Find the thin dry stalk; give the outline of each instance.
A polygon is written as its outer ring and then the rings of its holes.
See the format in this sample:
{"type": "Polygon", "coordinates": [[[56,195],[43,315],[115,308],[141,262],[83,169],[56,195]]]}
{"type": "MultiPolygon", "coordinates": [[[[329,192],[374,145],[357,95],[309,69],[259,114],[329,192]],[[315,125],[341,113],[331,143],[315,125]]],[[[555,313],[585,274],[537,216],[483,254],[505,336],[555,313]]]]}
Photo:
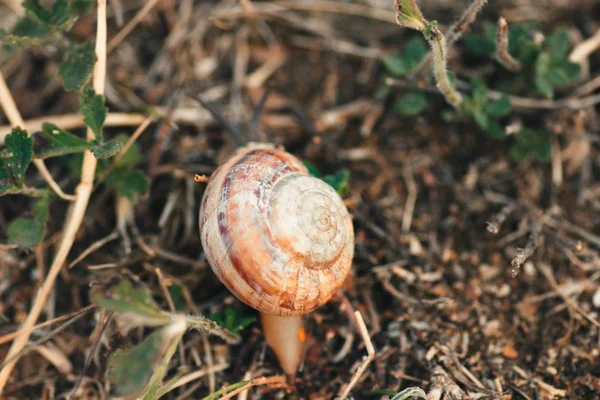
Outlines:
{"type": "Polygon", "coordinates": [[[499,233],[501,226],[507,218],[516,208],[517,202],[511,202],[502,208],[499,213],[495,216],[493,220],[487,224],[487,231],[493,234],[499,233]]]}
{"type": "MultiPolygon", "coordinates": [[[[63,265],[73,244],[76,234],[83,219],[92,190],[97,160],[90,151],[86,151],[84,155],[80,183],[76,190],[76,199],[67,217],[61,242],[47,276],[36,297],[30,311],[21,328],[25,333],[18,336],[12,344],[5,358],[10,358],[21,351],[28,342],[30,335],[29,329],[35,324],[53,288],[55,280],[63,265]]],[[[103,94],[106,70],[106,0],[97,0],[97,17],[96,54],[97,59],[94,69],[93,86],[97,94],[103,94]]],[[[0,369],[0,393],[2,392],[17,361],[17,357],[0,369]]],[[[88,128],[87,133],[87,140],[94,139],[94,132],[88,128]]]]}
{"type": "Polygon", "coordinates": [[[6,343],[23,334],[31,333],[32,331],[43,328],[50,325],[67,320],[87,312],[96,307],[92,304],[85,307],[77,311],[55,318],[36,325],[31,327],[28,331],[22,329],[12,333],[6,334],[0,337],[0,345],[6,343]]]}
{"type": "MultiPolygon", "coordinates": [[[[0,105],[4,111],[12,127],[20,127],[26,130],[24,121],[17,107],[13,97],[9,90],[2,73],[0,71],[0,105]]],[[[53,178],[45,165],[44,161],[40,159],[34,159],[33,162],[38,169],[43,178],[45,179],[53,191],[60,197],[66,200],[71,201],[75,200],[75,196],[65,194],[53,178]]],[[[9,127],[8,131],[10,134],[11,127],[9,127]]],[[[30,135],[30,131],[28,130],[28,135],[30,135]]]]}
{"type": "Polygon", "coordinates": [[[600,48],[600,28],[594,35],[580,43],[576,46],[570,54],[568,58],[570,62],[576,63],[580,63],[589,57],[589,55],[600,48]]]}
{"type": "Polygon", "coordinates": [[[219,399],[222,400],[226,400],[231,398],[235,396],[241,392],[255,386],[262,385],[275,385],[280,386],[286,384],[286,376],[274,376],[272,377],[265,377],[257,378],[252,380],[242,387],[241,387],[230,392],[224,396],[219,399]]]}
{"type": "Polygon", "coordinates": [[[511,274],[513,278],[517,276],[521,267],[525,262],[533,253],[537,247],[539,243],[541,230],[542,226],[540,222],[535,222],[532,228],[526,244],[524,248],[518,249],[517,253],[511,262],[511,274]]]}
{"type": "Polygon", "coordinates": [[[511,71],[518,72],[521,68],[520,62],[511,55],[508,50],[508,45],[509,41],[508,36],[508,26],[506,20],[501,16],[498,21],[498,31],[496,37],[496,57],[499,62],[506,68],[511,71]]]}
{"type": "Polygon", "coordinates": [[[338,398],[338,400],[343,400],[347,398],[350,392],[364,373],[370,363],[373,359],[375,355],[375,350],[363,319],[361,314],[359,311],[355,311],[354,314],[358,329],[365,344],[367,351],[367,355],[358,369],[354,374],[351,380],[341,393],[338,398]]]}
{"type": "Polygon", "coordinates": [[[144,6],[129,22],[119,33],[108,42],[106,52],[111,53],[125,38],[141,21],[152,9],[158,2],[158,0],[149,0],[144,6]]]}

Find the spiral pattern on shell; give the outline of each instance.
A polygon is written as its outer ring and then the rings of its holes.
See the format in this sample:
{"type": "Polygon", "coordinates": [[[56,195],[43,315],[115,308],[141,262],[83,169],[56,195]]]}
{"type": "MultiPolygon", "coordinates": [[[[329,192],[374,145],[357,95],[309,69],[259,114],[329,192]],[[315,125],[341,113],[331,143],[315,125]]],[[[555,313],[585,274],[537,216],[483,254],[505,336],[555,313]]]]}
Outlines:
{"type": "Polygon", "coordinates": [[[240,150],[213,174],[204,194],[200,211],[200,236],[206,256],[214,272],[235,296],[252,307],[264,313],[276,315],[297,315],[309,312],[326,303],[341,286],[350,269],[354,250],[354,234],[351,218],[339,195],[326,183],[309,175],[305,166],[295,157],[270,145],[254,144],[240,150]]]}

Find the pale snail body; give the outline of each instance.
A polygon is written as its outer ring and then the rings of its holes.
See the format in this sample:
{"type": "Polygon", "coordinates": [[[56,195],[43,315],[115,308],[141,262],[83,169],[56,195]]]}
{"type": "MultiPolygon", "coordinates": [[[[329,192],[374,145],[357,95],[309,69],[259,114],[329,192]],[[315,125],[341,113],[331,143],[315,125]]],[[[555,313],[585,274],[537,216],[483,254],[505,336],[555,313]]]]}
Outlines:
{"type": "Polygon", "coordinates": [[[311,176],[306,168],[297,158],[286,152],[265,144],[252,144],[241,149],[213,174],[205,191],[200,211],[200,235],[207,260],[218,277],[237,298],[265,314],[284,316],[298,315],[310,312],[327,302],[343,283],[351,267],[354,248],[354,235],[351,218],[339,195],[327,183],[311,176]]]}

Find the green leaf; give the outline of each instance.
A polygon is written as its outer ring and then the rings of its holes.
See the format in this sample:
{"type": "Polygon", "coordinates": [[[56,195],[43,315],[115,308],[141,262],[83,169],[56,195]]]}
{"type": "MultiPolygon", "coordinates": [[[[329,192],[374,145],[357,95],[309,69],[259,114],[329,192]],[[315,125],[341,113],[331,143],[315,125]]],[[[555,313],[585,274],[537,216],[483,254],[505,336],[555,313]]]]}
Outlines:
{"type": "Polygon", "coordinates": [[[400,76],[405,75],[414,69],[428,53],[429,49],[421,37],[414,37],[409,40],[404,51],[396,51],[385,57],[382,61],[385,68],[392,74],[396,76],[400,76]]]}
{"type": "Polygon", "coordinates": [[[512,110],[512,106],[510,100],[508,96],[505,95],[500,98],[492,101],[488,103],[485,109],[487,114],[491,116],[498,117],[503,117],[509,115],[512,110]]]}
{"type": "Polygon", "coordinates": [[[24,182],[24,175],[33,157],[33,139],[29,137],[26,131],[19,128],[14,128],[11,132],[5,139],[5,145],[4,149],[0,151],[0,196],[12,189],[18,189],[22,187],[24,182]]]}
{"type": "Polygon", "coordinates": [[[409,72],[409,68],[406,61],[404,59],[402,51],[397,51],[383,58],[382,62],[384,66],[391,74],[396,76],[400,76],[404,75],[409,72]]]}
{"type": "Polygon", "coordinates": [[[530,154],[540,161],[549,161],[552,155],[551,150],[551,136],[549,131],[538,131],[528,128],[524,128],[516,135],[515,140],[509,152],[510,156],[516,161],[520,161],[530,154]]]}
{"type": "Polygon", "coordinates": [[[87,87],[82,95],[80,99],[81,111],[84,116],[84,123],[92,129],[97,139],[102,140],[102,128],[104,124],[108,110],[105,105],[105,101],[103,96],[95,93],[94,89],[87,87]]]}
{"type": "Polygon", "coordinates": [[[22,4],[28,17],[39,24],[55,31],[68,31],[73,25],[77,17],[72,14],[67,0],[55,0],[50,10],[48,10],[41,4],[39,0],[25,0],[22,4]]]}
{"type": "Polygon", "coordinates": [[[119,196],[127,198],[130,202],[134,204],[138,202],[140,198],[144,196],[147,192],[149,187],[149,181],[148,179],[141,170],[134,170],[132,171],[127,171],[120,175],[116,180],[116,188],[119,196]]]}
{"type": "Polygon", "coordinates": [[[404,57],[407,63],[410,70],[414,69],[429,52],[429,48],[424,40],[420,37],[412,37],[408,42],[406,48],[404,52],[404,57]]]}
{"type": "Polygon", "coordinates": [[[566,59],[570,51],[570,45],[569,36],[567,31],[563,29],[556,29],[550,35],[546,37],[545,42],[545,46],[548,50],[553,61],[562,61],[566,59]]]}
{"type": "Polygon", "coordinates": [[[75,153],[83,152],[91,148],[91,144],[84,140],[66,131],[51,123],[44,123],[42,127],[42,131],[33,135],[34,141],[34,146],[33,146],[35,157],[41,159],[75,153]]]}
{"type": "Polygon", "coordinates": [[[490,58],[495,54],[495,47],[496,25],[488,22],[484,22],[484,34],[466,34],[462,37],[468,50],[475,55],[490,58]]]}
{"type": "Polygon", "coordinates": [[[350,174],[348,170],[343,170],[333,175],[328,175],[323,178],[323,182],[324,181],[334,188],[335,191],[342,197],[346,195],[349,191],[349,182],[350,174]]]}
{"type": "Polygon", "coordinates": [[[160,326],[168,324],[171,320],[168,313],[164,312],[153,299],[149,290],[144,284],[130,276],[114,276],[107,282],[93,286],[90,297],[92,301],[98,306],[108,310],[137,317],[133,325],[156,326],[160,326]]]}
{"type": "Polygon", "coordinates": [[[98,144],[92,144],[91,150],[95,157],[99,159],[103,159],[108,158],[113,156],[119,152],[123,146],[123,143],[118,140],[114,139],[112,140],[98,144]]]}
{"type": "Polygon", "coordinates": [[[534,80],[535,86],[538,91],[546,97],[548,98],[552,98],[554,93],[552,84],[551,83],[547,77],[543,76],[536,76],[534,80]]]}
{"type": "Polygon", "coordinates": [[[424,93],[416,91],[410,91],[405,93],[396,101],[395,106],[395,110],[404,115],[413,116],[418,115],[424,111],[427,105],[427,99],[424,93]]]}
{"type": "Polygon", "coordinates": [[[304,163],[304,164],[308,170],[311,176],[318,177],[316,178],[321,178],[322,174],[320,172],[314,164],[306,160],[302,162],[304,163]]]}
{"type": "Polygon", "coordinates": [[[223,312],[218,312],[212,315],[210,319],[218,324],[222,327],[234,333],[238,333],[246,327],[253,323],[257,319],[252,316],[246,316],[239,314],[236,310],[232,308],[228,308],[223,312]]]}
{"type": "Polygon", "coordinates": [[[45,194],[39,198],[33,208],[34,216],[32,217],[20,217],[12,221],[7,228],[8,243],[15,244],[21,247],[32,247],[43,240],[46,232],[45,226],[47,221],[50,200],[53,197],[49,194],[45,194]]]}
{"type": "Polygon", "coordinates": [[[74,13],[86,14],[91,8],[95,1],[91,0],[72,0],[70,6],[71,12],[74,13]]]}
{"type": "Polygon", "coordinates": [[[478,126],[484,130],[487,130],[489,125],[489,119],[488,115],[481,110],[480,109],[476,109],[473,114],[473,117],[478,126]]]}
{"type": "Polygon", "coordinates": [[[471,81],[471,85],[472,89],[471,91],[473,100],[475,107],[482,108],[487,104],[488,100],[488,90],[486,86],[481,79],[476,78],[471,81]]]}
{"type": "Polygon", "coordinates": [[[96,57],[93,43],[88,42],[80,45],[75,44],[67,47],[64,60],[59,69],[59,76],[63,79],[65,90],[70,91],[80,90],[88,80],[93,70],[96,61],[96,57]]]}
{"type": "Polygon", "coordinates": [[[427,30],[428,24],[417,5],[415,0],[396,0],[396,14],[397,22],[401,25],[405,27],[418,30],[423,32],[427,30]]]}
{"type": "Polygon", "coordinates": [[[110,379],[115,384],[117,396],[136,396],[141,394],[140,398],[157,398],[153,396],[158,390],[167,371],[169,362],[173,355],[181,338],[187,329],[185,322],[180,321],[164,327],[155,331],[139,344],[129,349],[119,350],[112,355],[109,362],[111,366],[110,379]]]}
{"type": "Polygon", "coordinates": [[[489,120],[488,125],[486,132],[490,137],[501,140],[506,138],[507,136],[505,129],[495,120],[489,120]]]}
{"type": "MultiPolygon", "coordinates": [[[[120,169],[129,170],[135,168],[141,160],[141,156],[139,147],[137,143],[135,143],[129,147],[125,153],[119,160],[112,171],[120,169]]],[[[129,136],[125,134],[120,134],[115,137],[115,139],[124,143],[125,143],[129,140],[129,136]]]]}
{"type": "Polygon", "coordinates": [[[568,85],[571,81],[565,70],[558,68],[552,68],[549,73],[547,78],[550,83],[555,87],[562,87],[568,85]]]}

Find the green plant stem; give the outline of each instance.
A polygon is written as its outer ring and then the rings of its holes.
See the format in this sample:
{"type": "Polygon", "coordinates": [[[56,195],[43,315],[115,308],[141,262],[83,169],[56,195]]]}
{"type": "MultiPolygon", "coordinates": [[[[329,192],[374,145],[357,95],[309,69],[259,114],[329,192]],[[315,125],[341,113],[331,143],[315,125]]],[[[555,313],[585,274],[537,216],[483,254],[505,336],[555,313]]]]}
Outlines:
{"type": "Polygon", "coordinates": [[[431,36],[428,40],[432,50],[433,62],[433,73],[439,90],[450,104],[457,109],[462,105],[462,96],[452,85],[448,76],[446,62],[446,48],[445,39],[442,33],[435,27],[431,32],[431,36]]]}

